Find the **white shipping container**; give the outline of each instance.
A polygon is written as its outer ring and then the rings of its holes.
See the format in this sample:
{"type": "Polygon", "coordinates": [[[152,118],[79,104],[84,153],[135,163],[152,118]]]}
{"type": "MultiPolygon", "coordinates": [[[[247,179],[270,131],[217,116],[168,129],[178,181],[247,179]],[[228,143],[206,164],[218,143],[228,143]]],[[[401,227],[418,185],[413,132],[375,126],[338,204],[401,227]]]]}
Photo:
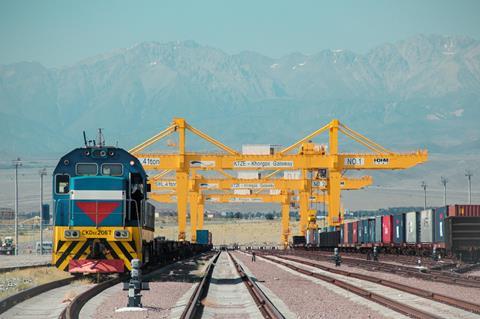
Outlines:
{"type": "Polygon", "coordinates": [[[281,190],[279,189],[270,189],[270,195],[279,195],[281,194],[281,190]]]}
{"type": "Polygon", "coordinates": [[[425,243],[429,243],[433,242],[434,236],[434,221],[433,223],[434,214],[432,209],[428,209],[430,210],[425,210],[421,211],[420,216],[420,242],[425,243]]]}
{"type": "Polygon", "coordinates": [[[242,154],[247,155],[273,155],[274,153],[274,145],[266,144],[245,144],[247,145],[242,145],[242,154]]]}
{"type": "Polygon", "coordinates": [[[234,192],[235,195],[250,195],[252,194],[252,190],[248,189],[235,189],[234,192]]]}
{"type": "Polygon", "coordinates": [[[301,177],[301,171],[299,170],[295,170],[291,171],[284,171],[283,178],[286,179],[291,180],[296,179],[300,179],[301,177]]]}
{"type": "Polygon", "coordinates": [[[417,243],[418,239],[417,237],[419,229],[418,228],[419,224],[418,226],[417,212],[408,212],[410,213],[406,213],[406,216],[405,221],[406,219],[405,232],[406,242],[409,243],[417,243]]]}
{"type": "Polygon", "coordinates": [[[257,171],[238,171],[237,174],[238,179],[260,179],[261,177],[261,173],[257,171]]]}

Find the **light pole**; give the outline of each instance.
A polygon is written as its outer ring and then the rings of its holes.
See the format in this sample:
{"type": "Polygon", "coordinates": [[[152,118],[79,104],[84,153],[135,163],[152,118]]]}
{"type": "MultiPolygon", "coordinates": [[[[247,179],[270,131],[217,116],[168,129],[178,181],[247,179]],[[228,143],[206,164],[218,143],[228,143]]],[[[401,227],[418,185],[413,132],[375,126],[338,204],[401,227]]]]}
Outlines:
{"type": "Polygon", "coordinates": [[[448,179],[442,176],[441,177],[441,182],[444,187],[444,206],[447,206],[447,187],[448,179]]]}
{"type": "Polygon", "coordinates": [[[15,255],[19,255],[19,246],[18,227],[18,214],[19,216],[18,207],[18,168],[23,165],[22,164],[21,160],[22,159],[18,158],[17,159],[12,161],[15,168],[15,255]]]}
{"type": "Polygon", "coordinates": [[[470,170],[466,170],[465,176],[468,178],[468,200],[469,204],[473,203],[471,201],[471,178],[473,175],[473,174],[470,170]]]}
{"type": "Polygon", "coordinates": [[[421,184],[422,189],[423,187],[424,193],[424,210],[428,209],[427,208],[427,185],[425,181],[422,181],[421,184]]]}
{"type": "Polygon", "coordinates": [[[39,171],[40,179],[40,254],[43,255],[43,177],[47,175],[47,173],[46,168],[43,168],[43,169],[39,171]]]}

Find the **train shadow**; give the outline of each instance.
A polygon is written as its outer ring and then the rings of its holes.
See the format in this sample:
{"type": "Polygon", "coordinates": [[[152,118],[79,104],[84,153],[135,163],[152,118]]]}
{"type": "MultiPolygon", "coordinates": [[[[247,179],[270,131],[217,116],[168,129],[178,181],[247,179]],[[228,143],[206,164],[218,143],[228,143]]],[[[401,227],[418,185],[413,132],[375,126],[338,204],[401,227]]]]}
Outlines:
{"type": "Polygon", "coordinates": [[[165,267],[160,270],[151,276],[149,276],[149,282],[187,282],[192,283],[197,282],[201,280],[203,274],[203,270],[205,263],[205,259],[192,259],[173,264],[165,267]]]}

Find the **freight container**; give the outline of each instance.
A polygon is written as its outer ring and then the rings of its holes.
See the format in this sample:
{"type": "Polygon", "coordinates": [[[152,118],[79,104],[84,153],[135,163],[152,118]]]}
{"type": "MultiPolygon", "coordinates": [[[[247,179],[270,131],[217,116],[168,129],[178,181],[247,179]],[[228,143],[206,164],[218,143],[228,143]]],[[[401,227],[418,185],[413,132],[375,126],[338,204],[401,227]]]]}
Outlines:
{"type": "Polygon", "coordinates": [[[318,246],[318,238],[319,238],[318,234],[319,234],[318,230],[314,229],[316,230],[308,229],[306,235],[306,243],[307,245],[315,247],[318,246]]]}
{"type": "Polygon", "coordinates": [[[392,243],[393,239],[393,232],[392,228],[393,224],[393,216],[391,215],[384,215],[386,216],[382,216],[382,241],[384,244],[388,244],[392,243]]]}
{"type": "Polygon", "coordinates": [[[340,243],[343,243],[344,241],[344,236],[345,238],[344,233],[344,229],[345,229],[344,225],[341,225],[340,230],[340,243]]]}
{"type": "Polygon", "coordinates": [[[209,231],[207,230],[197,230],[196,233],[196,242],[199,244],[209,244],[210,240],[209,239],[209,231]]]}
{"type": "Polygon", "coordinates": [[[358,221],[356,221],[352,223],[352,239],[350,243],[352,243],[354,244],[358,242],[358,221]]]}
{"type": "Polygon", "coordinates": [[[344,224],[344,238],[343,243],[346,244],[351,243],[352,241],[352,227],[353,223],[351,222],[344,224]]]}
{"type": "Polygon", "coordinates": [[[423,243],[432,243],[434,240],[434,214],[432,209],[427,209],[429,210],[424,210],[420,212],[420,242],[423,243]]]}
{"type": "Polygon", "coordinates": [[[301,171],[299,170],[295,170],[293,171],[284,171],[283,176],[284,179],[292,180],[293,179],[301,179],[301,171]]]}
{"type": "Polygon", "coordinates": [[[238,179],[261,179],[261,173],[257,171],[238,171],[237,174],[238,179]]]}
{"type": "Polygon", "coordinates": [[[368,219],[364,219],[363,221],[362,219],[362,225],[363,239],[362,243],[368,243],[370,239],[369,238],[369,223],[368,219]]]}
{"type": "Polygon", "coordinates": [[[293,246],[296,247],[300,247],[305,246],[306,242],[306,240],[305,236],[293,236],[292,238],[293,246]]]}
{"type": "Polygon", "coordinates": [[[379,243],[382,241],[382,216],[376,216],[375,219],[375,231],[374,242],[379,243]]]}
{"type": "Polygon", "coordinates": [[[338,247],[338,245],[340,241],[340,231],[329,231],[327,232],[321,232],[320,235],[319,242],[319,246],[325,248],[331,248],[338,247]]]}
{"type": "Polygon", "coordinates": [[[252,194],[252,190],[250,189],[234,189],[233,192],[234,195],[250,195],[252,194]]]}
{"type": "Polygon", "coordinates": [[[242,145],[242,154],[247,155],[274,155],[275,151],[276,145],[264,144],[245,144],[247,145],[242,145]]]}
{"type": "Polygon", "coordinates": [[[435,225],[434,230],[434,242],[445,242],[445,220],[448,210],[446,206],[443,206],[436,209],[435,208],[434,215],[434,223],[435,225]]]}
{"type": "Polygon", "coordinates": [[[364,242],[363,223],[362,219],[357,222],[357,243],[360,244],[364,242]]]}
{"type": "Polygon", "coordinates": [[[375,240],[375,227],[376,225],[375,218],[372,218],[368,219],[368,243],[373,243],[375,240]]]}
{"type": "Polygon", "coordinates": [[[408,243],[418,243],[420,239],[419,237],[420,229],[420,214],[417,212],[410,212],[405,214],[406,215],[405,220],[405,241],[408,243]]]}
{"type": "Polygon", "coordinates": [[[465,216],[465,217],[469,216],[480,217],[480,205],[449,205],[448,208],[448,215],[449,217],[458,216],[465,216]]]}
{"type": "Polygon", "coordinates": [[[478,262],[480,258],[480,217],[473,216],[463,217],[453,216],[445,219],[445,243],[447,251],[451,253],[458,258],[464,261],[471,261],[478,262]]]}
{"type": "Polygon", "coordinates": [[[405,214],[397,214],[392,216],[393,226],[392,224],[393,234],[393,242],[396,244],[401,244],[405,242],[405,214]]]}

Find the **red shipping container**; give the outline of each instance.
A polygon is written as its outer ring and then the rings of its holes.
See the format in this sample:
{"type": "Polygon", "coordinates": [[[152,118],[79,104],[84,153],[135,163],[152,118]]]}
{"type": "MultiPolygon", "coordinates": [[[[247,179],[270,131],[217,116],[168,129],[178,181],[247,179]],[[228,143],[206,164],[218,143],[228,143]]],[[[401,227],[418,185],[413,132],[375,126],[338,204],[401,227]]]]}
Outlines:
{"type": "Polygon", "coordinates": [[[455,216],[459,216],[459,217],[463,216],[470,217],[480,217],[480,205],[449,205],[448,208],[448,216],[450,217],[455,216]]]}
{"type": "Polygon", "coordinates": [[[348,243],[348,223],[344,223],[343,226],[343,243],[346,244],[348,243]]]}
{"type": "Polygon", "coordinates": [[[393,216],[389,215],[387,215],[382,217],[382,242],[388,244],[392,242],[393,231],[392,226],[393,228],[393,216]]]}
{"type": "Polygon", "coordinates": [[[352,232],[353,234],[352,243],[357,243],[358,241],[357,226],[358,228],[358,221],[354,221],[356,222],[353,222],[353,228],[352,232]]]}

